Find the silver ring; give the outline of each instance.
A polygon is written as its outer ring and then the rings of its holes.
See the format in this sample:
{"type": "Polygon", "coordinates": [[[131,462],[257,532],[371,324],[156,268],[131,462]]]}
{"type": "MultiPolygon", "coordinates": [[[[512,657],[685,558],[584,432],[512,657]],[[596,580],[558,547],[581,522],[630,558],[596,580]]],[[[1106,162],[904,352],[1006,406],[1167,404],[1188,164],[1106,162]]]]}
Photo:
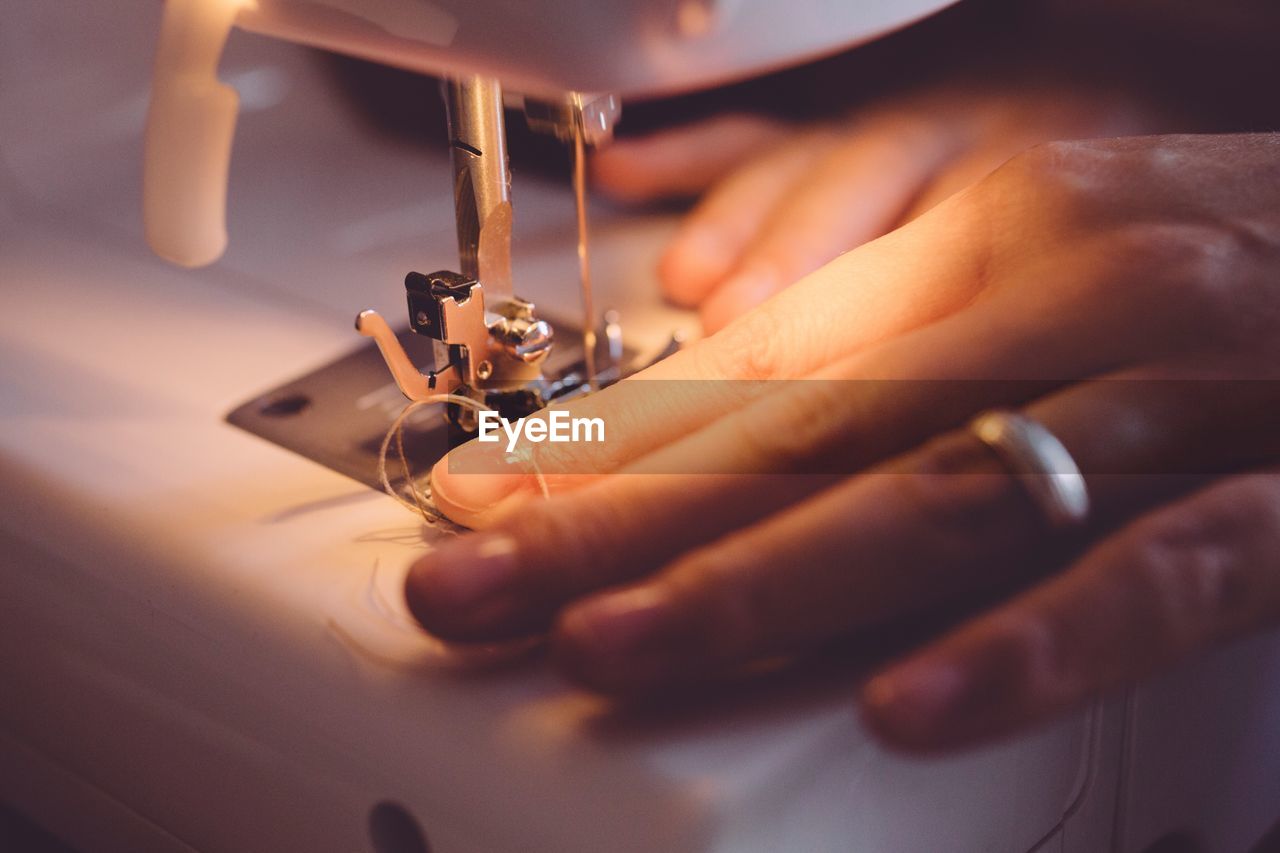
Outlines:
{"type": "Polygon", "coordinates": [[[1084,477],[1072,456],[1059,439],[1039,422],[1017,413],[1000,409],[981,414],[970,423],[970,431],[982,442],[994,451],[1015,479],[1020,481],[1052,527],[1059,529],[1080,525],[1088,518],[1090,502],[1084,477]]]}

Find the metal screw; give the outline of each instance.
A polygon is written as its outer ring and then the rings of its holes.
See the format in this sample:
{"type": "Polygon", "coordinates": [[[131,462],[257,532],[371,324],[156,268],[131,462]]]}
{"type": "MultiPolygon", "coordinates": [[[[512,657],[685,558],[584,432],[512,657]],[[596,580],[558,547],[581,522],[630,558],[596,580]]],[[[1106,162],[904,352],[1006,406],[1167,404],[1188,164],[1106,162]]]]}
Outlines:
{"type": "Polygon", "coordinates": [[[491,362],[487,360],[484,360],[479,363],[476,368],[476,373],[479,379],[486,380],[492,376],[493,372],[493,366],[491,362]]]}
{"type": "Polygon", "coordinates": [[[518,339],[513,344],[509,341],[506,347],[508,352],[527,364],[532,364],[541,360],[550,352],[554,337],[554,332],[550,325],[544,321],[538,320],[526,326],[518,332],[518,339]]]}
{"type": "Polygon", "coordinates": [[[420,326],[426,326],[430,325],[430,319],[428,315],[425,311],[417,311],[415,318],[416,323],[420,326]]]}

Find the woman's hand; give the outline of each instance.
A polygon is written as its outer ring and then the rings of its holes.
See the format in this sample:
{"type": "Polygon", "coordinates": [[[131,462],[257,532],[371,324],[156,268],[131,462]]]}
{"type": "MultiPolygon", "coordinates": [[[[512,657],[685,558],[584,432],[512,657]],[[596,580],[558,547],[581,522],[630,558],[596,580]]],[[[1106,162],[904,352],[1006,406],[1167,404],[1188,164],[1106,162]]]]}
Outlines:
{"type": "Polygon", "coordinates": [[[727,115],[641,139],[621,140],[593,155],[593,179],[598,189],[626,201],[646,201],[668,196],[704,195],[670,243],[658,267],[665,296],[680,307],[699,308],[705,328],[712,332],[842,253],[882,235],[980,179],[1019,152],[1047,141],[1156,132],[1162,121],[1157,111],[1139,100],[1042,85],[1021,87],[1007,82],[986,81],[936,88],[860,111],[849,118],[803,129],[751,115],[727,115]]]}
{"type": "Polygon", "coordinates": [[[554,496],[540,501],[536,478],[494,445],[467,444],[432,474],[438,502],[453,518],[483,529],[420,559],[406,581],[409,607],[429,631],[455,641],[487,641],[548,632],[565,672],[598,691],[628,693],[701,680],[749,664],[981,602],[968,619],[869,680],[860,700],[873,730],[901,748],[944,749],[1015,730],[1206,645],[1280,622],[1280,479],[1273,472],[1280,449],[1280,136],[1139,138],[1039,146],[895,232],[840,257],[714,335],[646,372],[571,407],[606,419],[609,440],[537,456],[554,496]],[[1021,486],[962,425],[991,407],[1018,408],[1060,437],[1085,472],[1094,505],[1091,525],[1067,537],[1052,537],[1021,486]]]}

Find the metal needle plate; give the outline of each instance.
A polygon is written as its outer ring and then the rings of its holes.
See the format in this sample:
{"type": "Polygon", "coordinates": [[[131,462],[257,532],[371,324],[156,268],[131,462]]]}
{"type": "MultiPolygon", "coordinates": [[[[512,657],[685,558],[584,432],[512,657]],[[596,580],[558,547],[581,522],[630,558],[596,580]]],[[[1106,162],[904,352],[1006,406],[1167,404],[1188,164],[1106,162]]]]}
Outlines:
{"type": "MultiPolygon", "coordinates": [[[[406,404],[375,345],[367,342],[347,355],[248,400],[226,415],[227,422],[381,491],[377,455],[386,432],[406,404]]],[[[440,406],[424,406],[405,423],[404,444],[411,471],[415,476],[424,475],[449,449],[450,435],[440,406]]],[[[582,362],[581,333],[574,325],[552,320],[560,339],[545,363],[548,375],[566,373],[582,362]]],[[[413,362],[423,371],[433,366],[432,341],[405,329],[396,334],[413,362]]],[[[403,473],[394,449],[389,457],[388,474],[394,488],[403,486],[403,473]]],[[[603,350],[597,352],[597,359],[608,363],[609,354],[603,350]]],[[[624,354],[625,359],[635,358],[632,351],[624,354]]]]}

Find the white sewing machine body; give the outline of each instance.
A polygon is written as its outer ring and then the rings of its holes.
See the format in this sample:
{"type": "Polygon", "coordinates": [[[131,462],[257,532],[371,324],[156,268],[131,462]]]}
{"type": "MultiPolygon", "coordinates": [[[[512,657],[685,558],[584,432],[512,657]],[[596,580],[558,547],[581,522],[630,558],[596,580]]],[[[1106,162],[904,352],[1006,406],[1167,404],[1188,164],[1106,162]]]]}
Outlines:
{"type": "Polygon", "coordinates": [[[873,38],[950,4],[953,0],[790,0],[784,3],[755,0],[542,0],[538,2],[490,3],[458,0],[258,0],[239,11],[236,23],[246,29],[358,55],[376,61],[430,73],[469,73],[500,79],[508,90],[528,95],[553,96],[569,91],[651,95],[702,87],[816,57],[873,38]]]}
{"type": "MultiPolygon", "coordinates": [[[[244,105],[231,181],[230,252],[217,266],[194,273],[173,268],[149,255],[138,216],[141,137],[157,3],[147,0],[75,7],[19,0],[0,36],[0,385],[4,426],[0,433],[0,800],[15,804],[84,850],[422,851],[415,822],[435,853],[841,851],[983,853],[1139,851],[1168,832],[1183,832],[1213,853],[1241,852],[1273,820],[1280,783],[1280,655],[1271,637],[1213,655],[1143,687],[1008,743],[941,760],[910,759],[883,751],[858,726],[847,681],[830,677],[786,682],[728,702],[652,718],[621,716],[565,684],[538,658],[471,672],[405,624],[397,586],[424,533],[415,519],[385,496],[224,423],[224,414],[249,397],[358,345],[349,323],[356,303],[401,312],[400,276],[412,266],[449,265],[456,254],[447,157],[385,138],[355,121],[306,51],[240,34],[223,64],[244,105]]],[[[597,276],[639,343],[656,342],[685,319],[657,305],[648,271],[671,220],[609,216],[595,221],[597,276]]],[[[573,306],[572,206],[563,188],[519,178],[516,235],[520,290],[548,305],[573,306]]]]}

